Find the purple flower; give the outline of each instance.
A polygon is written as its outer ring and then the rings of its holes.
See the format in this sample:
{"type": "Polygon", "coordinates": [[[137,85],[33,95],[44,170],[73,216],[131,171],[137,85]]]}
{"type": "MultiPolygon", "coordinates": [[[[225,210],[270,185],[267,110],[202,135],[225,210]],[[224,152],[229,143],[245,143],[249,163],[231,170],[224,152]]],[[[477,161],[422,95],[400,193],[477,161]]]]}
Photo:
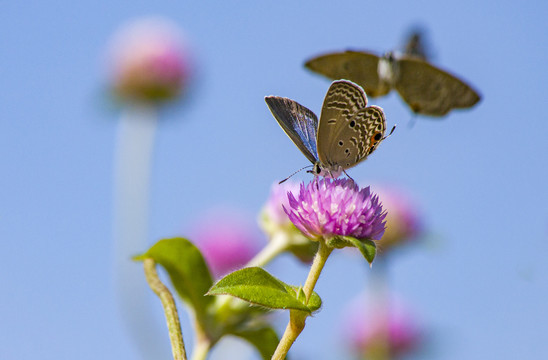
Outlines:
{"type": "Polygon", "coordinates": [[[373,240],[380,240],[385,230],[385,220],[386,215],[377,196],[371,194],[369,186],[361,189],[350,179],[335,179],[324,178],[320,180],[316,179],[307,185],[301,184],[299,193],[296,198],[292,192],[288,192],[289,208],[283,208],[295,226],[311,239],[316,240],[320,238],[328,239],[340,236],[347,236],[362,240],[366,239],[373,240]]]}
{"type": "Polygon", "coordinates": [[[235,209],[220,209],[212,210],[205,214],[196,222],[192,231],[190,239],[194,242],[201,251],[214,277],[218,278],[233,270],[243,267],[258,252],[258,248],[262,241],[261,237],[253,223],[242,214],[235,209]]]}
{"type": "Polygon", "coordinates": [[[134,21],[126,25],[116,33],[111,43],[110,58],[112,87],[116,95],[124,101],[152,103],[159,103],[176,98],[182,91],[188,81],[189,73],[189,59],[188,52],[183,45],[182,37],[178,28],[168,20],[160,18],[146,18],[134,21]]]}

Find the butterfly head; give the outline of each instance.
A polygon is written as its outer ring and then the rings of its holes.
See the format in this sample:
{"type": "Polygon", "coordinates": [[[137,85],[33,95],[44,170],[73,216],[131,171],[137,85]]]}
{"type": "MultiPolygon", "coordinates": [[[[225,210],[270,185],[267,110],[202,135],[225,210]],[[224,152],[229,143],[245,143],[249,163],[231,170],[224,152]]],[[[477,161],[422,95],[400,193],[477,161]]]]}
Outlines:
{"type": "Polygon", "coordinates": [[[344,170],[342,166],[338,165],[328,166],[326,166],[322,164],[318,161],[313,165],[313,169],[309,172],[316,176],[320,176],[325,177],[332,178],[334,179],[339,177],[343,171],[344,170]]]}

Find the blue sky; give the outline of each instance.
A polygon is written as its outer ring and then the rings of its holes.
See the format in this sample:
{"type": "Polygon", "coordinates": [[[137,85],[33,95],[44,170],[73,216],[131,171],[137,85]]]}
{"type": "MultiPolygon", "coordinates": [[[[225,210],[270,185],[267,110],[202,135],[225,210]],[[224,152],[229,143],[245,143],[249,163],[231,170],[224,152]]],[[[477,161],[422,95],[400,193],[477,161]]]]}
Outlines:
{"type": "MultiPolygon", "coordinates": [[[[436,64],[461,76],[482,92],[483,99],[473,110],[454,112],[443,121],[419,118],[413,128],[406,126],[411,114],[396,94],[369,102],[384,107],[389,127],[397,123],[399,128],[366,162],[349,171],[352,177],[363,182],[396,184],[409,190],[420,202],[433,239],[394,258],[390,268],[391,287],[414,308],[437,338],[436,359],[543,358],[548,356],[546,300],[548,296],[548,231],[547,152],[548,117],[545,110],[548,79],[547,5],[543,2],[475,1],[444,2],[434,1],[313,1],[241,2],[125,1],[102,3],[87,0],[78,2],[2,3],[0,29],[0,170],[0,250],[3,255],[0,267],[0,358],[5,359],[65,359],[114,359],[139,357],[118,315],[113,274],[112,209],[113,161],[119,113],[105,97],[104,53],[110,36],[122,22],[149,14],[167,16],[184,28],[194,54],[197,71],[185,105],[164,110],[157,134],[151,189],[150,240],[185,233],[197,215],[218,204],[238,207],[255,217],[273,184],[308,162],[283,133],[263,102],[264,95],[288,96],[318,113],[329,82],[303,69],[302,62],[313,55],[332,50],[365,49],[381,53],[401,45],[408,28],[418,23],[427,29],[436,64]]],[[[340,307],[362,290],[369,270],[357,259],[350,261],[341,253],[330,260],[316,290],[324,298],[324,308],[309,324],[294,348],[296,357],[331,359],[338,349],[336,330],[340,307]]],[[[279,277],[294,284],[304,281],[306,270],[286,256],[269,267],[279,277]]],[[[157,330],[164,331],[160,306],[151,295],[150,306],[158,318],[157,330]]],[[[303,173],[297,179],[310,180],[303,173]]]]}

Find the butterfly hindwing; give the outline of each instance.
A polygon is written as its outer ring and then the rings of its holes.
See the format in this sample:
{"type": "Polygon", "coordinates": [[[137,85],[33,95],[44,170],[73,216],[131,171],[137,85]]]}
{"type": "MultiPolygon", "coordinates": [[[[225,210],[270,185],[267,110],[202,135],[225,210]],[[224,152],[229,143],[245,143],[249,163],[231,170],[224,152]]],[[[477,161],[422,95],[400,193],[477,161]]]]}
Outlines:
{"type": "Polygon", "coordinates": [[[316,143],[318,124],[318,120],[316,116],[312,111],[290,99],[276,96],[266,96],[265,100],[271,112],[284,131],[307,158],[313,164],[318,161],[317,145],[316,143]]]}
{"type": "Polygon", "coordinates": [[[433,116],[442,116],[447,114],[450,110],[458,108],[467,108],[476,104],[480,99],[479,94],[466,83],[449,73],[418,59],[408,58],[401,58],[397,63],[399,76],[395,84],[395,88],[403,99],[411,108],[416,113],[433,116]]]}
{"type": "MultiPolygon", "coordinates": [[[[337,124],[333,129],[332,139],[324,153],[328,164],[337,164],[341,166],[345,169],[351,168],[367,158],[367,156],[373,152],[384,137],[386,129],[386,122],[383,110],[377,106],[369,106],[364,109],[359,110],[350,120],[341,125],[337,124]]],[[[322,149],[319,153],[323,153],[322,149]]]]}

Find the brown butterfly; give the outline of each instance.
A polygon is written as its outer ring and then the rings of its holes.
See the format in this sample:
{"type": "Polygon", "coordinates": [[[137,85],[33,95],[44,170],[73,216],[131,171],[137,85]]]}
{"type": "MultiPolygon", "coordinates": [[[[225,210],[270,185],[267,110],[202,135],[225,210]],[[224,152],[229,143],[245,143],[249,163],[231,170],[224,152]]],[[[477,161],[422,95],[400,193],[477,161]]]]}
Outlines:
{"type": "Polygon", "coordinates": [[[310,59],[304,64],[307,68],[330,79],[348,79],[362,86],[368,95],[375,97],[386,95],[394,88],[414,113],[438,117],[444,116],[452,109],[473,107],[480,99],[480,95],[469,85],[457,77],[429,63],[426,59],[426,55],[419,34],[414,34],[409,40],[404,55],[398,56],[391,52],[382,57],[376,55],[369,52],[353,51],[330,53],[310,59]]]}

